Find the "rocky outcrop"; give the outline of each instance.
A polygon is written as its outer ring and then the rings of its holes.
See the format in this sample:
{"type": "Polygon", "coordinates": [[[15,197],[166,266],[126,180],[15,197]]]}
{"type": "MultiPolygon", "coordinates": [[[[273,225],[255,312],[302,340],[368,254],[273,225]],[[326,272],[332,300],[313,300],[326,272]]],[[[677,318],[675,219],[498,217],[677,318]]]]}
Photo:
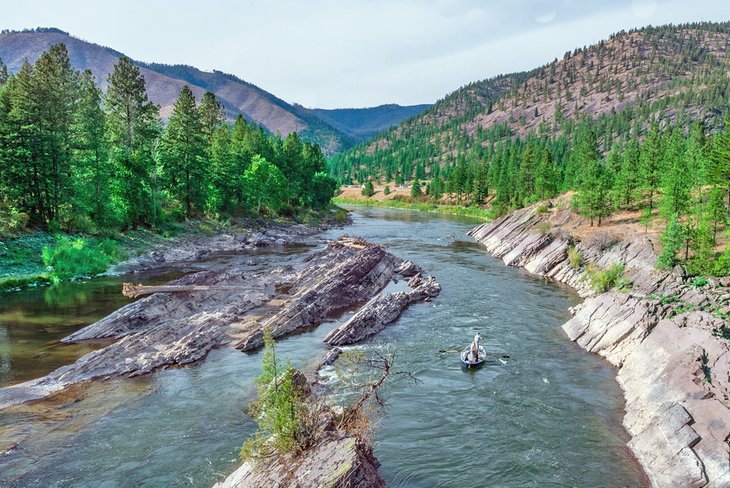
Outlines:
{"type": "Polygon", "coordinates": [[[274,337],[280,337],[336,317],[346,310],[355,309],[366,303],[389,283],[399,269],[412,269],[382,247],[368,244],[353,246],[334,241],[311,255],[299,270],[291,268],[278,268],[268,272],[251,273],[240,269],[221,269],[196,273],[175,281],[175,285],[208,285],[210,289],[202,291],[159,293],[129,304],[97,322],[65,338],[64,343],[88,340],[114,340],[112,344],[84,356],[72,364],[59,368],[42,378],[10,387],[0,389],[0,408],[49,395],[72,384],[94,379],[142,375],[163,367],[189,364],[203,359],[213,348],[230,346],[249,351],[262,346],[262,327],[269,326],[274,337]]]}
{"type": "Polygon", "coordinates": [[[730,288],[722,280],[712,280],[701,286],[686,280],[680,269],[668,272],[655,269],[657,255],[648,239],[635,236],[620,238],[606,231],[596,229],[583,239],[577,238],[572,231],[581,225],[580,218],[567,209],[547,208],[542,203],[474,228],[469,234],[507,265],[522,267],[532,273],[570,285],[586,300],[570,311],[575,315],[563,327],[568,337],[587,350],[601,355],[619,369],[617,379],[624,390],[627,411],[623,424],[632,437],[629,446],[654,486],[730,487],[730,401],[728,390],[730,382],[729,342],[724,338],[730,326],[725,318],[730,304],[730,288]],[[622,265],[625,289],[598,294],[591,285],[587,271],[587,264],[603,271],[616,264],[622,265]]]}
{"type": "Polygon", "coordinates": [[[342,325],[328,334],[324,340],[328,345],[339,346],[353,344],[376,334],[398,318],[407,307],[416,302],[427,300],[437,296],[441,290],[440,284],[431,275],[423,279],[419,273],[412,277],[408,284],[414,289],[408,292],[402,291],[388,294],[384,292],[372,299],[346,322],[342,325]]]}
{"type": "Polygon", "coordinates": [[[112,274],[123,274],[154,269],[178,263],[194,263],[216,254],[249,251],[264,247],[290,245],[299,242],[308,237],[325,230],[328,226],[312,226],[301,224],[281,224],[269,221],[260,220],[240,221],[236,229],[228,229],[224,232],[209,236],[203,235],[187,236],[157,245],[151,250],[111,267],[107,273],[112,274]]]}
{"type": "Polygon", "coordinates": [[[379,462],[373,455],[371,445],[356,436],[349,435],[344,437],[332,436],[320,443],[300,458],[285,456],[263,461],[257,464],[245,463],[223,481],[213,486],[216,488],[322,487],[343,488],[356,488],[360,487],[379,488],[387,486],[378,473],[379,462]]]}

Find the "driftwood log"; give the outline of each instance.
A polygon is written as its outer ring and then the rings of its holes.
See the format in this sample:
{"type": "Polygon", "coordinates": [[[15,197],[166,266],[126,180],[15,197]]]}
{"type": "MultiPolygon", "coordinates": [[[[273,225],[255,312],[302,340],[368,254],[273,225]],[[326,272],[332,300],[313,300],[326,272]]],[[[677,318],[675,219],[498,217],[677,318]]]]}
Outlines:
{"type": "Polygon", "coordinates": [[[140,284],[134,285],[130,283],[123,283],[122,292],[124,296],[131,298],[135,298],[142,295],[147,295],[157,293],[166,293],[187,292],[216,290],[226,290],[245,289],[244,287],[226,286],[191,285],[173,285],[147,286],[140,284]]]}

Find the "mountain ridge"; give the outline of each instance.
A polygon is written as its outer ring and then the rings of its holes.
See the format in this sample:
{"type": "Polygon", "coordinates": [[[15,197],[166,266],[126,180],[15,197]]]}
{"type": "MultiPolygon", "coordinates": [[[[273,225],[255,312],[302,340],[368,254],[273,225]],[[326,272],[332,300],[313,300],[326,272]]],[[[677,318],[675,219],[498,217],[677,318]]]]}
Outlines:
{"type": "Polygon", "coordinates": [[[397,171],[405,181],[414,176],[419,166],[426,168],[453,166],[457,157],[466,153],[471,148],[486,147],[507,137],[523,138],[531,134],[554,136],[570,131],[586,117],[595,120],[602,143],[625,134],[630,130],[646,131],[650,121],[659,118],[665,124],[688,119],[700,119],[711,129],[720,128],[730,92],[730,22],[714,23],[705,22],[642,28],[619,32],[593,45],[566,52],[563,57],[527,72],[513,73],[471,83],[447,95],[423,113],[350,150],[331,159],[331,171],[342,180],[355,176],[379,178],[395,171],[390,161],[399,161],[397,171]]]}
{"type": "MultiPolygon", "coordinates": [[[[358,130],[345,126],[335,127],[325,119],[317,115],[317,109],[308,109],[294,103],[289,103],[269,92],[235,75],[216,70],[209,72],[184,64],[169,65],[161,63],[134,61],[145,77],[150,100],[159,105],[163,119],[167,119],[182,87],[187,84],[199,101],[205,91],[210,91],[216,94],[224,107],[228,119],[232,120],[240,113],[247,119],[263,126],[271,133],[280,133],[283,137],[294,131],[299,132],[303,139],[319,143],[327,153],[331,154],[358,143],[364,137],[352,135],[358,130]]],[[[79,70],[91,69],[101,89],[106,89],[107,77],[120,57],[125,55],[117,50],[75,37],[60,29],[51,27],[0,32],[0,57],[11,72],[16,72],[26,58],[32,63],[47,49],[59,42],[66,44],[73,67],[79,70]]],[[[401,107],[404,113],[411,115],[413,110],[409,107],[401,107]]],[[[393,117],[392,126],[401,121],[403,117],[393,117]]],[[[364,117],[369,113],[369,109],[361,109],[364,117]]]]}

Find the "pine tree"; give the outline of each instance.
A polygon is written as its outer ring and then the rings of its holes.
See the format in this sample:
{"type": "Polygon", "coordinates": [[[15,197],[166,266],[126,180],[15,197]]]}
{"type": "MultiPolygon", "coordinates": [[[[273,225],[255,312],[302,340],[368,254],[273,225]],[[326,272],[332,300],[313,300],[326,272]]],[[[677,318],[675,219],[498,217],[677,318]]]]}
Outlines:
{"type": "Polygon", "coordinates": [[[5,85],[9,78],[9,75],[7,67],[3,62],[1,58],[0,59],[0,86],[5,85]]]}
{"type": "Polygon", "coordinates": [[[107,136],[111,146],[111,157],[115,169],[112,185],[114,208],[122,224],[135,226],[148,220],[154,207],[151,180],[154,168],[152,153],[155,141],[160,134],[159,108],[148,100],[144,78],[138,69],[128,57],[122,57],[108,78],[108,89],[105,100],[107,115],[107,136]]]}
{"type": "Polygon", "coordinates": [[[660,170],[662,159],[661,134],[657,123],[653,123],[641,147],[640,162],[641,187],[647,191],[649,208],[654,208],[654,197],[659,187],[661,171],[660,170]]]}
{"type": "Polygon", "coordinates": [[[210,173],[211,189],[208,196],[208,208],[231,211],[241,204],[242,184],[243,171],[236,160],[231,131],[227,126],[221,126],[214,129],[209,153],[211,169],[210,173]]]}
{"type": "Polygon", "coordinates": [[[638,170],[639,166],[640,152],[638,142],[633,138],[625,147],[621,161],[620,169],[614,181],[614,191],[617,196],[617,203],[621,208],[630,209],[634,201],[635,193],[639,183],[639,175],[638,170]]]}
{"type": "Polygon", "coordinates": [[[685,142],[680,131],[675,128],[669,137],[664,154],[664,160],[661,180],[663,197],[661,206],[663,215],[667,217],[674,215],[683,216],[689,208],[692,177],[689,173],[685,153],[685,142]]]}
{"type": "Polygon", "coordinates": [[[657,267],[665,269],[672,268],[678,261],[676,256],[678,252],[683,246],[684,242],[684,238],[682,226],[679,222],[676,215],[672,215],[669,220],[667,226],[661,236],[662,250],[657,262],[657,267]]]}
{"type": "Polygon", "coordinates": [[[198,109],[200,118],[200,128],[204,138],[207,143],[208,149],[212,145],[214,132],[219,127],[225,123],[225,113],[222,105],[213,93],[208,91],[203,95],[198,109]]]}
{"type": "Polygon", "coordinates": [[[728,115],[725,120],[724,130],[716,136],[713,144],[712,151],[707,170],[709,183],[724,195],[724,199],[727,203],[727,212],[730,213],[730,115],[728,115]]]}
{"type": "Polygon", "coordinates": [[[361,192],[362,195],[369,198],[369,197],[373,196],[375,192],[373,184],[371,180],[367,180],[363,187],[363,188],[361,192]]]}
{"type": "MultiPolygon", "coordinates": [[[[42,151],[36,155],[37,162],[48,179],[46,187],[49,207],[49,219],[60,219],[61,204],[70,200],[71,188],[71,124],[78,92],[78,74],[71,66],[67,50],[64,44],[56,44],[40,56],[34,67],[33,80],[33,95],[38,107],[38,117],[39,137],[42,151]]],[[[69,208],[63,218],[69,220],[69,208]]]]}
{"type": "Polygon", "coordinates": [[[108,145],[105,137],[106,125],[106,117],[102,109],[102,92],[97,86],[91,71],[86,70],[81,79],[78,102],[72,126],[74,154],[73,172],[75,187],[75,204],[81,212],[88,214],[93,221],[103,226],[108,226],[112,224],[109,206],[110,194],[108,183],[112,176],[112,171],[108,159],[108,145]]]}
{"type": "Polygon", "coordinates": [[[191,217],[194,208],[199,211],[204,209],[205,191],[208,175],[206,160],[206,142],[194,96],[187,84],[182,89],[174,106],[166,129],[161,142],[161,153],[165,176],[168,181],[173,194],[184,202],[186,216],[191,217]]]}
{"type": "Polygon", "coordinates": [[[422,194],[421,185],[420,187],[420,182],[417,178],[413,180],[410,191],[410,194],[412,198],[417,198],[421,196],[422,194]]]}

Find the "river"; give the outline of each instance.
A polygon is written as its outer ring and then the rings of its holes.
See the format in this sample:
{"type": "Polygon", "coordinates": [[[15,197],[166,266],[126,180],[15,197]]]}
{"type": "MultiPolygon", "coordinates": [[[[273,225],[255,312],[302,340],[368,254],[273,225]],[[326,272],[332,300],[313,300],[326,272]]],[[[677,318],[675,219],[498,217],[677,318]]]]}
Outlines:
{"type": "MultiPolygon", "coordinates": [[[[388,407],[375,432],[375,453],[381,463],[380,473],[393,487],[510,486],[638,486],[646,482],[625,445],[629,438],[622,428],[623,400],[612,369],[604,360],[583,351],[566,337],[559,327],[569,316],[567,309],[580,301],[571,290],[530,276],[524,271],[506,267],[464,235],[476,223],[467,219],[398,210],[356,208],[353,225],[344,232],[386,244],[393,253],[416,262],[440,281],[444,291],[431,303],[414,305],[372,342],[389,344],[397,350],[400,368],[412,371],[420,381],[417,385],[395,378],[387,389],[388,407]],[[478,329],[494,358],[480,370],[462,371],[456,354],[438,351],[464,347],[478,329]]],[[[0,412],[0,445],[20,441],[19,448],[0,458],[0,486],[65,487],[187,486],[208,487],[235,467],[238,448],[255,427],[245,413],[253,392],[252,380],[260,369],[260,353],[246,354],[222,348],[196,366],[159,371],[147,377],[100,382],[67,392],[48,407],[41,403],[0,412]]],[[[38,374],[44,365],[28,373],[34,355],[69,360],[79,354],[53,342],[55,333],[63,335],[109,312],[120,304],[110,291],[106,306],[100,306],[98,289],[117,285],[129,277],[104,277],[78,285],[88,296],[71,307],[48,307],[23,297],[44,291],[27,290],[4,296],[0,306],[0,335],[18,338],[17,324],[22,321],[27,343],[15,339],[4,344],[5,377],[14,380],[38,374]],[[52,331],[40,342],[33,328],[52,331]]],[[[333,322],[278,342],[278,352],[298,367],[312,366],[326,349],[321,339],[339,323],[333,322]]],[[[299,262],[310,248],[297,248],[256,255],[259,267],[299,262]]],[[[335,238],[342,230],[325,233],[324,238],[335,238]]],[[[237,265],[238,261],[228,256],[223,264],[237,265]]]]}

